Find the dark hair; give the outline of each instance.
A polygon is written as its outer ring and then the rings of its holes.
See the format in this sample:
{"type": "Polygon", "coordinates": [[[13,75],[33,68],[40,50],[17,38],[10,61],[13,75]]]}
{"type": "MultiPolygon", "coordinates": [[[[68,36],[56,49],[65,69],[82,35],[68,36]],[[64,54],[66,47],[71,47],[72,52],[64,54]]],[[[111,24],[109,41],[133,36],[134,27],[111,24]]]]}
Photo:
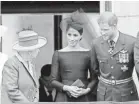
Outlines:
{"type": "Polygon", "coordinates": [[[50,76],[51,70],[51,64],[48,64],[44,65],[41,69],[41,77],[42,75],[45,76],[50,76]]]}
{"type": "Polygon", "coordinates": [[[79,24],[75,23],[77,24],[73,23],[75,24],[68,24],[66,29],[66,33],[69,29],[70,28],[72,28],[78,31],[80,34],[81,36],[83,33],[83,27],[79,24]]]}

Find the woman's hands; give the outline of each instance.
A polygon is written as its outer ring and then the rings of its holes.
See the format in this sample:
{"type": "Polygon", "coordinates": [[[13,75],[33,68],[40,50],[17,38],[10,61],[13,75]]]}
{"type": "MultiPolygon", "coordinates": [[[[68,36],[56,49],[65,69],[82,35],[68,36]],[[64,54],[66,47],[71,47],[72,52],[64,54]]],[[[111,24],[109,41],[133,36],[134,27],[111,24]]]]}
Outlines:
{"type": "Polygon", "coordinates": [[[72,86],[64,85],[63,89],[64,91],[68,91],[72,97],[78,98],[80,96],[87,94],[90,90],[90,88],[85,88],[87,89],[76,87],[78,86],[72,86]]]}
{"type": "Polygon", "coordinates": [[[75,97],[76,99],[79,95],[80,88],[79,88],[76,86],[72,86],[64,85],[63,90],[69,92],[71,96],[75,97]]]}
{"type": "Polygon", "coordinates": [[[87,89],[81,88],[80,89],[79,96],[77,97],[84,95],[85,95],[90,92],[90,88],[85,88],[87,89]]]}

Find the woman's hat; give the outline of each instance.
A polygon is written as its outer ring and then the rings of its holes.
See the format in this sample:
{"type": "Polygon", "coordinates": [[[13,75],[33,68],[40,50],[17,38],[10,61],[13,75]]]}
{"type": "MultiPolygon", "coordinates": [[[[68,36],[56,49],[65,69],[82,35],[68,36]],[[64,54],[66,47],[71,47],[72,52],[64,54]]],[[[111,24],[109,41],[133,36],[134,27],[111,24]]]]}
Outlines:
{"type": "Polygon", "coordinates": [[[83,9],[80,9],[72,13],[71,14],[69,17],[65,18],[61,21],[60,26],[61,30],[65,32],[67,28],[68,27],[70,27],[68,26],[72,27],[77,30],[83,29],[84,25],[88,24],[88,20],[87,20],[84,12],[83,9]]]}
{"type": "Polygon", "coordinates": [[[46,38],[39,36],[38,37],[38,33],[37,33],[32,30],[24,30],[18,33],[18,41],[14,43],[13,48],[14,50],[21,51],[29,51],[40,48],[40,47],[44,46],[47,42],[46,38]]]}

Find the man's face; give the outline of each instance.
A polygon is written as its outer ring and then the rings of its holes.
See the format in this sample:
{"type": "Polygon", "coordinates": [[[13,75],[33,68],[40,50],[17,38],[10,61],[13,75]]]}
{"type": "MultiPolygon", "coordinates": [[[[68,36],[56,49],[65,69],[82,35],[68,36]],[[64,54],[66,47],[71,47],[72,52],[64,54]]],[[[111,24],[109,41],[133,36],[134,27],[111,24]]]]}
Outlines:
{"type": "Polygon", "coordinates": [[[108,25],[108,23],[103,23],[99,24],[100,28],[100,32],[104,39],[105,40],[109,40],[113,37],[114,33],[113,27],[108,25]]]}

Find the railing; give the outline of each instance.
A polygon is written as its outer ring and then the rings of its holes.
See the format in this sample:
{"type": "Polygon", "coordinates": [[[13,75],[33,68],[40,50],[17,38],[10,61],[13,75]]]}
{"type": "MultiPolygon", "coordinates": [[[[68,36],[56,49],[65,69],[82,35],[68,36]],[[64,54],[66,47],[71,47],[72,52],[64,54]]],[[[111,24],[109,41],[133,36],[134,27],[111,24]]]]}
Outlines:
{"type": "MultiPolygon", "coordinates": [[[[31,103],[12,103],[15,104],[139,104],[139,101],[135,101],[121,102],[116,102],[108,101],[110,102],[105,101],[101,101],[99,102],[45,102],[31,103]]],[[[4,104],[6,104],[5,102],[4,104]]]]}

